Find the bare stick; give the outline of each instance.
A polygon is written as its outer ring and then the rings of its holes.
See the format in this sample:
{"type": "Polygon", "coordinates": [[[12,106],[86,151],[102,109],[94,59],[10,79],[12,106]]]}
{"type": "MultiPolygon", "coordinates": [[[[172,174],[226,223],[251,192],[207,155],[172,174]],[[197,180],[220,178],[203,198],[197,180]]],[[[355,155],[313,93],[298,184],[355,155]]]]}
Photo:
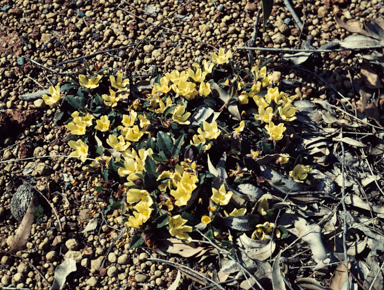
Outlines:
{"type": "Polygon", "coordinates": [[[288,0],[283,0],[286,7],[288,9],[292,16],[296,24],[300,30],[301,32],[303,29],[303,24],[295,12],[295,11],[290,3],[290,1],[288,0]]]}
{"type": "Polygon", "coordinates": [[[49,68],[25,56],[22,56],[31,62],[41,67],[42,67],[47,70],[52,72],[53,73],[61,75],[71,75],[76,73],[74,72],[59,72],[49,68]]]}
{"type": "Polygon", "coordinates": [[[331,49],[320,49],[316,50],[302,49],[281,48],[276,48],[256,47],[238,47],[235,49],[240,50],[254,50],[265,51],[286,52],[293,52],[291,53],[298,52],[325,52],[323,53],[332,52],[337,52],[351,50],[373,49],[379,48],[383,48],[384,46],[384,45],[381,45],[377,46],[370,46],[355,48],[351,48],[331,49]]]}
{"type": "Polygon", "coordinates": [[[43,86],[34,79],[28,74],[27,77],[30,79],[43,89],[45,89],[45,87],[43,86]]]}
{"type": "Polygon", "coordinates": [[[383,271],[382,270],[384,267],[384,262],[383,262],[380,268],[372,282],[369,289],[367,290],[372,290],[373,288],[373,286],[378,277],[379,273],[383,271]]]}
{"type": "Polygon", "coordinates": [[[345,201],[345,168],[344,159],[345,155],[343,142],[340,142],[341,147],[342,151],[342,197],[343,217],[343,247],[345,263],[346,270],[345,268],[346,276],[346,289],[349,289],[349,281],[348,276],[349,278],[348,271],[348,258],[346,242],[347,226],[346,216],[347,216],[346,212],[347,212],[345,201]]]}

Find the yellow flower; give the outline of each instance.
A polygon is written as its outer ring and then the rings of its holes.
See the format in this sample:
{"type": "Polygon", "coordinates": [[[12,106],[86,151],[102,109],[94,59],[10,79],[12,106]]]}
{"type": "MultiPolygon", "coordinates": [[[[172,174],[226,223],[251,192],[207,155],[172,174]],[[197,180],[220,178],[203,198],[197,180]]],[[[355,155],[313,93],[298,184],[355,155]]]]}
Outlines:
{"type": "Polygon", "coordinates": [[[79,82],[81,86],[86,88],[93,89],[98,87],[99,85],[99,81],[100,81],[102,77],[101,75],[97,75],[91,78],[88,78],[87,76],[80,74],[79,77],[79,82]]]}
{"type": "Polygon", "coordinates": [[[250,157],[254,159],[256,159],[259,155],[260,154],[256,151],[253,151],[251,148],[251,152],[250,157]]]}
{"type": "Polygon", "coordinates": [[[171,235],[181,240],[189,240],[192,238],[186,233],[191,232],[192,232],[192,227],[190,226],[185,225],[175,228],[170,228],[169,232],[170,232],[171,235]]]}
{"type": "Polygon", "coordinates": [[[197,72],[193,71],[195,70],[189,69],[188,68],[187,75],[191,78],[196,82],[200,82],[200,83],[204,81],[205,80],[205,76],[209,73],[205,72],[203,74],[200,68],[199,68],[195,71],[197,72]]]}
{"type": "Polygon", "coordinates": [[[124,167],[120,167],[118,168],[118,172],[119,176],[124,177],[128,175],[128,178],[132,177],[132,175],[134,175],[137,173],[141,173],[142,170],[139,169],[137,165],[138,165],[136,161],[132,158],[128,158],[124,160],[124,167]]]}
{"type": "Polygon", "coordinates": [[[207,225],[208,224],[212,222],[210,221],[212,221],[210,217],[206,215],[203,215],[201,219],[201,222],[207,225]]]}
{"type": "Polygon", "coordinates": [[[261,88],[261,82],[258,81],[257,83],[252,86],[250,91],[249,94],[250,97],[253,97],[260,92],[261,88]]]}
{"type": "Polygon", "coordinates": [[[68,144],[71,148],[75,150],[74,152],[70,153],[70,155],[68,156],[77,157],[83,162],[85,161],[88,154],[88,145],[86,145],[82,140],[74,141],[72,140],[68,142],[68,144]]]}
{"type": "Polygon", "coordinates": [[[197,129],[198,133],[206,139],[217,139],[217,138],[221,133],[217,126],[216,120],[210,124],[208,122],[204,121],[203,123],[203,127],[204,131],[200,128],[197,129]]]}
{"type": "Polygon", "coordinates": [[[212,73],[212,68],[213,70],[214,65],[213,63],[209,63],[204,59],[202,62],[202,63],[204,67],[204,72],[211,73],[212,73]]]}
{"type": "MultiPolygon", "coordinates": [[[[190,144],[194,145],[195,146],[199,145],[199,144],[207,142],[206,141],[206,140],[203,136],[199,135],[194,135],[191,141],[190,140],[190,144]]],[[[211,144],[209,143],[206,145],[205,145],[202,147],[204,151],[205,152],[211,148],[211,144]]]]}
{"type": "Polygon", "coordinates": [[[262,87],[266,87],[272,85],[272,77],[273,76],[269,75],[265,77],[264,78],[262,81],[262,87]]]}
{"type": "Polygon", "coordinates": [[[143,216],[138,213],[139,212],[134,212],[134,216],[129,216],[128,220],[129,221],[125,223],[125,226],[129,228],[133,227],[134,228],[140,228],[143,224],[143,216]]]}
{"type": "Polygon", "coordinates": [[[289,162],[289,160],[290,156],[287,154],[282,154],[285,156],[280,156],[277,160],[277,162],[281,164],[285,164],[289,162]]]}
{"type": "Polygon", "coordinates": [[[174,84],[177,83],[181,80],[182,81],[186,81],[188,78],[188,76],[185,71],[179,73],[179,71],[175,70],[170,73],[166,73],[165,76],[166,77],[174,83],[174,84]]]}
{"type": "Polygon", "coordinates": [[[195,83],[189,82],[183,80],[179,80],[177,84],[175,82],[172,86],[172,88],[176,94],[180,95],[184,97],[188,100],[194,99],[197,93],[196,88],[195,90],[196,85],[195,83]]]}
{"type": "Polygon", "coordinates": [[[170,194],[176,199],[175,205],[180,206],[185,206],[188,202],[190,199],[192,195],[192,191],[187,190],[187,189],[182,186],[178,186],[176,190],[171,190],[170,194]]]}
{"type": "Polygon", "coordinates": [[[181,105],[178,105],[173,112],[172,118],[174,122],[175,122],[182,125],[189,125],[191,121],[187,121],[191,114],[190,112],[185,113],[185,107],[181,105]]]}
{"type": "Polygon", "coordinates": [[[108,164],[111,158],[112,157],[108,156],[102,155],[104,156],[96,157],[94,161],[92,161],[90,165],[92,167],[96,167],[94,168],[100,167],[100,165],[101,161],[105,161],[106,166],[108,169],[108,164]]]}
{"type": "Polygon", "coordinates": [[[167,96],[166,103],[165,105],[162,98],[159,102],[160,108],[154,111],[157,113],[164,113],[165,110],[173,105],[172,100],[169,96],[168,98],[167,96]]]}
{"type": "Polygon", "coordinates": [[[54,87],[53,86],[49,87],[49,91],[51,95],[51,97],[50,97],[47,95],[43,95],[42,98],[44,101],[46,105],[51,105],[55,103],[61,99],[60,92],[60,86],[58,85],[54,87]]]}
{"type": "Polygon", "coordinates": [[[232,52],[230,51],[228,51],[225,55],[223,47],[219,49],[219,53],[218,55],[212,52],[210,54],[212,58],[212,61],[216,64],[222,64],[227,63],[232,56],[232,52]]]}
{"type": "Polygon", "coordinates": [[[74,118],[73,122],[68,123],[66,126],[67,129],[70,130],[73,135],[84,135],[86,132],[86,124],[83,122],[77,117],[78,118],[74,118]]]}
{"type": "Polygon", "coordinates": [[[111,147],[117,151],[124,151],[130,146],[130,142],[125,142],[124,137],[121,135],[117,137],[118,136],[113,135],[109,135],[107,142],[111,147]]]}
{"type": "Polygon", "coordinates": [[[283,137],[283,133],[286,129],[283,124],[283,123],[278,124],[280,125],[275,126],[273,122],[268,122],[270,123],[266,125],[265,128],[267,132],[273,140],[278,141],[282,139],[283,137]]]}
{"type": "Polygon", "coordinates": [[[248,101],[249,97],[249,94],[248,96],[247,92],[243,91],[239,96],[238,99],[239,97],[239,102],[241,105],[248,104],[249,100],[248,101]]]}
{"type": "Polygon", "coordinates": [[[108,116],[101,116],[99,120],[96,120],[96,124],[95,129],[101,131],[101,132],[105,132],[109,130],[110,124],[110,120],[109,122],[108,116]]]}
{"type": "MultiPolygon", "coordinates": [[[[263,224],[256,225],[256,229],[252,234],[251,238],[254,239],[258,238],[260,240],[265,240],[268,238],[269,238],[273,231],[273,228],[275,228],[275,224],[270,222],[266,222],[263,224]]],[[[277,237],[278,235],[278,231],[280,234],[280,232],[277,228],[275,232],[276,234],[277,237]]]]}
{"type": "Polygon", "coordinates": [[[116,93],[112,90],[110,90],[110,96],[106,95],[108,94],[103,94],[102,97],[104,100],[105,105],[108,106],[112,107],[116,107],[118,102],[121,98],[121,96],[120,94],[117,98],[116,95],[116,93]]]}
{"type": "Polygon", "coordinates": [[[184,225],[189,220],[181,218],[181,215],[174,215],[176,216],[171,216],[168,222],[166,223],[168,224],[170,228],[178,228],[184,225]]]}
{"type": "Polygon", "coordinates": [[[223,206],[228,204],[231,198],[233,193],[230,191],[226,192],[224,182],[219,189],[219,190],[212,188],[212,193],[213,193],[211,198],[216,204],[221,205],[223,206]]]}
{"type": "Polygon", "coordinates": [[[224,212],[225,216],[235,216],[239,217],[240,216],[244,216],[247,211],[247,209],[245,208],[237,209],[235,208],[232,212],[228,214],[224,209],[224,212]]]}
{"type": "Polygon", "coordinates": [[[148,125],[150,125],[150,121],[147,119],[146,115],[142,114],[144,115],[139,115],[138,118],[140,122],[140,124],[139,124],[141,128],[143,128],[147,126],[148,125]]]}
{"type": "Polygon", "coordinates": [[[258,109],[259,114],[255,114],[254,117],[257,120],[263,121],[263,122],[267,123],[271,122],[273,116],[274,116],[273,112],[273,108],[272,107],[268,107],[265,111],[265,108],[261,106],[258,109]]]}
{"type": "Polygon", "coordinates": [[[289,176],[296,182],[301,183],[305,182],[304,181],[307,177],[309,172],[313,171],[312,170],[309,165],[307,166],[305,166],[301,164],[297,164],[292,171],[289,172],[289,176]]]}
{"type": "Polygon", "coordinates": [[[144,132],[140,131],[139,126],[137,125],[132,126],[134,127],[126,127],[118,126],[118,129],[122,130],[121,134],[124,136],[125,140],[127,140],[133,142],[138,142],[140,139],[144,134],[144,132]]]}
{"type": "Polygon", "coordinates": [[[133,126],[135,121],[137,117],[137,112],[136,112],[132,110],[131,110],[129,115],[123,115],[123,118],[121,122],[125,127],[131,127],[133,126]]]}
{"type": "Polygon", "coordinates": [[[169,81],[168,77],[165,76],[160,79],[160,85],[157,83],[154,84],[154,89],[155,87],[156,91],[166,94],[171,90],[171,87],[169,85],[169,81]]]}
{"type": "Polygon", "coordinates": [[[147,202],[142,201],[138,203],[135,207],[135,208],[141,216],[142,219],[144,224],[148,219],[149,219],[153,209],[150,208],[150,207],[153,202],[151,198],[150,197],[151,203],[151,204],[147,202]]]}
{"type": "Polygon", "coordinates": [[[202,95],[206,97],[207,96],[211,93],[210,84],[211,83],[205,82],[207,83],[201,82],[200,84],[199,91],[198,91],[200,95],[202,95]]]}
{"type": "Polygon", "coordinates": [[[245,126],[245,122],[243,121],[241,121],[238,128],[235,128],[235,132],[240,133],[244,130],[245,126]]]}
{"type": "Polygon", "coordinates": [[[127,195],[127,199],[126,199],[129,204],[131,204],[139,202],[144,202],[150,206],[153,204],[153,201],[148,191],[144,190],[136,189],[137,188],[132,188],[128,190],[127,195]]]}
{"type": "Polygon", "coordinates": [[[287,103],[283,106],[285,107],[279,107],[278,110],[281,117],[284,121],[293,121],[297,118],[295,115],[297,108],[292,107],[291,104],[292,103],[287,103]]]}
{"type": "Polygon", "coordinates": [[[262,198],[264,199],[259,200],[257,204],[257,210],[262,216],[266,216],[268,214],[269,208],[269,204],[267,199],[266,198],[262,198]]]}
{"type": "Polygon", "coordinates": [[[259,68],[258,66],[255,66],[251,68],[251,71],[255,79],[255,80],[264,79],[266,76],[266,66],[265,66],[260,69],[259,68]]]}
{"type": "Polygon", "coordinates": [[[83,123],[87,126],[92,126],[92,121],[94,118],[94,116],[92,114],[88,113],[83,117],[79,117],[79,113],[80,114],[78,111],[74,111],[71,115],[73,119],[73,122],[78,123],[83,123]]]}
{"type": "Polygon", "coordinates": [[[253,98],[253,99],[255,103],[259,108],[261,107],[265,108],[269,106],[270,104],[270,102],[266,101],[265,98],[257,95],[256,94],[253,98]]]}
{"type": "Polygon", "coordinates": [[[122,75],[123,75],[122,73],[118,73],[116,80],[115,77],[111,75],[110,74],[110,78],[111,86],[116,89],[122,91],[126,91],[128,90],[127,86],[129,83],[129,79],[125,79],[123,82],[122,75]]]}

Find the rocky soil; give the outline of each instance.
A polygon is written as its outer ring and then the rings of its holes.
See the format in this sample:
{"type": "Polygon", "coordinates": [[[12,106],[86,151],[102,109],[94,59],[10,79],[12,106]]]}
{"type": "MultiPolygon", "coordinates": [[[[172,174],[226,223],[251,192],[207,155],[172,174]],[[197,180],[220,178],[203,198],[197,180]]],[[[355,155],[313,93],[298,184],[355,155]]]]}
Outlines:
{"type": "MultiPolygon", "coordinates": [[[[251,38],[260,4],[246,1],[192,1],[180,9],[187,1],[165,1],[143,0],[122,1],[108,0],[91,1],[85,0],[26,0],[20,1],[0,0],[0,8],[0,218],[0,247],[2,251],[0,265],[0,286],[36,289],[50,289],[56,268],[68,256],[76,261],[78,270],[67,279],[66,289],[145,289],[143,285],[157,289],[167,289],[175,279],[177,270],[169,265],[148,261],[149,257],[163,257],[149,248],[129,249],[129,242],[116,248],[115,241],[124,227],[122,214],[116,210],[104,215],[101,210],[109,201],[109,196],[98,195],[79,161],[64,157],[44,157],[68,155],[71,151],[67,144],[65,127],[53,123],[56,107],[46,107],[42,99],[24,100],[20,96],[67,82],[74,72],[83,71],[83,56],[95,55],[86,58],[92,70],[98,63],[130,74],[149,75],[156,66],[158,74],[175,69],[184,70],[194,62],[209,58],[209,53],[215,48],[223,47],[234,51],[251,38]],[[36,194],[44,210],[41,222],[33,224],[32,231],[25,248],[14,254],[6,254],[19,223],[11,214],[11,199],[22,182],[28,182],[41,192],[36,194]],[[100,221],[95,230],[82,233],[90,220],[96,218],[100,221]]],[[[350,33],[337,25],[334,18],[335,13],[344,21],[383,17],[384,5],[377,0],[293,1],[293,7],[305,26],[302,34],[281,0],[276,0],[270,20],[263,31],[261,17],[258,26],[259,32],[254,46],[268,48],[298,48],[309,35],[313,37],[312,46],[318,47],[333,40],[342,40],[350,33]]],[[[268,69],[274,72],[274,83],[283,79],[300,85],[290,91],[303,99],[320,98],[332,101],[336,96],[329,83],[349,98],[353,98],[352,82],[362,82],[357,66],[358,58],[356,53],[345,55],[338,53],[324,54],[316,73],[327,80],[327,85],[312,75],[297,69],[290,68],[282,62],[280,52],[255,51],[254,55],[260,63],[271,57],[268,69]]],[[[193,262],[189,266],[197,271],[211,272],[215,264],[193,262]]],[[[245,67],[249,66],[246,50],[236,50],[235,59],[245,67]]],[[[180,283],[180,289],[199,287],[184,277],[180,283]]],[[[177,263],[188,263],[177,255],[164,258],[177,263]]]]}

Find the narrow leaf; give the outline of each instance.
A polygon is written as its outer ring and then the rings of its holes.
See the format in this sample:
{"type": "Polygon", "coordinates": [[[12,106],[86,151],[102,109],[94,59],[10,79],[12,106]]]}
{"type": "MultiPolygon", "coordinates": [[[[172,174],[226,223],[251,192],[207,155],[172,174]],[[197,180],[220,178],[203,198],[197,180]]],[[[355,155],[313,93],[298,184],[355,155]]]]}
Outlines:
{"type": "Polygon", "coordinates": [[[82,105],[79,99],[74,97],[75,96],[69,95],[68,94],[67,99],[68,103],[74,108],[77,110],[83,107],[82,106],[82,105]]]}
{"type": "Polygon", "coordinates": [[[265,28],[266,23],[267,23],[272,11],[273,5],[273,0],[262,0],[262,4],[263,18],[263,28],[265,28]]]}
{"type": "Polygon", "coordinates": [[[272,281],[273,290],[284,290],[286,289],[283,277],[281,273],[280,266],[281,250],[278,255],[277,255],[273,264],[272,281]]]}
{"type": "Polygon", "coordinates": [[[178,271],[176,278],[172,284],[168,289],[169,290],[176,290],[178,288],[180,281],[181,277],[181,273],[182,272],[178,271]]]}
{"type": "Polygon", "coordinates": [[[173,147],[172,154],[172,156],[176,157],[179,155],[181,148],[182,143],[183,145],[184,139],[184,135],[181,135],[176,141],[173,147]]]}
{"type": "Polygon", "coordinates": [[[157,141],[159,148],[160,151],[163,151],[168,158],[172,156],[173,143],[171,137],[166,134],[165,132],[161,131],[160,130],[157,134],[157,141]]]}
{"type": "Polygon", "coordinates": [[[64,262],[58,266],[55,270],[54,275],[54,280],[52,285],[51,290],[57,290],[62,289],[66,281],[67,276],[71,273],[76,271],[77,269],[75,260],[66,257],[64,262]]]}

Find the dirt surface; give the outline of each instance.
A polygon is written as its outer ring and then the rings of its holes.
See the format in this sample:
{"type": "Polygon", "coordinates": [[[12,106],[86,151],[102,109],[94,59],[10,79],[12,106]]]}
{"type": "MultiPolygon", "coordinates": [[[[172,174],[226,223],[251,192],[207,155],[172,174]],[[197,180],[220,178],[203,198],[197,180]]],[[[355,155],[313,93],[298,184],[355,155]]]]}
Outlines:
{"type": "MultiPolygon", "coordinates": [[[[82,163],[66,156],[72,151],[67,144],[68,133],[63,123],[53,121],[59,108],[46,106],[40,99],[24,100],[21,96],[68,82],[73,76],[69,73],[84,71],[81,57],[104,51],[86,59],[93,71],[97,65],[112,67],[126,74],[145,75],[135,80],[149,79],[154,66],[160,75],[175,69],[181,71],[190,67],[193,62],[211,58],[208,53],[221,46],[236,52],[233,59],[250,69],[247,50],[236,50],[252,37],[260,3],[251,1],[191,1],[182,8],[186,1],[142,1],[32,0],[16,1],[0,0],[0,7],[0,218],[0,286],[48,290],[54,281],[55,269],[68,257],[76,262],[77,270],[69,275],[63,289],[167,289],[177,278],[177,264],[185,265],[203,275],[213,276],[221,269],[217,257],[213,255],[202,261],[194,257],[188,259],[178,255],[163,255],[147,246],[130,250],[129,237],[118,237],[125,228],[122,214],[117,210],[104,211],[114,193],[98,194],[82,163]],[[19,223],[11,214],[11,199],[23,182],[33,186],[42,209],[39,222],[35,220],[24,247],[9,254],[19,223]],[[94,230],[83,232],[92,219],[99,222],[94,230]],[[152,261],[148,258],[164,258],[168,263],[152,261]],[[160,24],[153,32],[153,24],[160,24]],[[118,248],[115,241],[122,241],[118,248]]],[[[312,140],[306,148],[314,163],[322,167],[322,173],[329,172],[330,188],[337,188],[327,196],[309,196],[304,192],[289,200],[300,205],[293,211],[282,216],[281,225],[296,213],[321,226],[320,232],[334,264],[317,270],[311,243],[304,239],[289,247],[295,237],[280,244],[282,271],[294,289],[340,289],[345,280],[343,256],[341,220],[348,220],[348,242],[350,261],[354,268],[349,277],[356,289],[383,289],[383,213],[383,173],[382,88],[383,74],[379,67],[362,68],[362,57],[376,51],[383,54],[382,48],[315,54],[298,68],[283,60],[279,49],[317,47],[333,41],[341,41],[352,33],[336,24],[335,15],[351,25],[360,26],[368,19],[383,18],[384,2],[355,0],[333,1],[292,1],[294,9],[305,26],[301,32],[282,1],[276,1],[266,28],[262,30],[262,15],[257,25],[258,33],[254,47],[277,49],[269,51],[254,50],[253,55],[258,65],[268,59],[267,69],[272,73],[274,83],[299,100],[326,102],[335,106],[331,109],[322,103],[315,105],[332,112],[333,119],[314,112],[309,118],[325,130],[320,134],[307,137],[327,137],[330,143],[314,145],[319,140],[312,140]],[[342,190],[345,186],[355,196],[359,196],[363,203],[347,198],[348,216],[338,208],[342,190]],[[334,166],[345,161],[349,179],[344,186],[334,166]],[[348,152],[343,158],[335,153],[339,148],[336,142],[344,142],[348,152]],[[357,143],[336,134],[342,130],[355,133],[347,136],[361,143],[357,143]],[[356,121],[357,110],[367,117],[363,124],[356,121]],[[333,211],[339,213],[320,223],[321,217],[333,211]]],[[[181,278],[178,289],[197,289],[208,286],[189,274],[181,278]]],[[[261,266],[255,275],[265,289],[271,289],[271,273],[263,275],[261,266]]],[[[222,287],[226,289],[245,289],[242,278],[222,287]]],[[[321,192],[329,185],[322,185],[321,192]]]]}

